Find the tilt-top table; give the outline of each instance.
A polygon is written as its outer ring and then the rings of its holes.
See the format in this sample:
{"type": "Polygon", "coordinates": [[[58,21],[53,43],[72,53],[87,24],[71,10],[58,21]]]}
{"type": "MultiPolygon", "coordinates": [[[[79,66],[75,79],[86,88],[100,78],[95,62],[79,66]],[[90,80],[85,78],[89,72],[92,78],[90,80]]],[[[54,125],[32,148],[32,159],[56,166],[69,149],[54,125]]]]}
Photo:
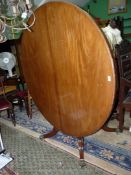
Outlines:
{"type": "Polygon", "coordinates": [[[25,31],[22,36],[20,48],[21,58],[21,63],[26,82],[32,97],[44,117],[54,126],[53,131],[42,137],[50,137],[60,131],[66,134],[77,137],[79,140],[80,159],[84,158],[83,150],[84,142],[84,137],[92,134],[98,131],[104,124],[107,120],[112,110],[115,96],[115,85],[116,87],[115,70],[113,60],[109,47],[106,40],[101,31],[90,15],[73,4],[61,2],[47,2],[35,11],[36,19],[36,23],[32,28],[32,32],[25,31]]]}

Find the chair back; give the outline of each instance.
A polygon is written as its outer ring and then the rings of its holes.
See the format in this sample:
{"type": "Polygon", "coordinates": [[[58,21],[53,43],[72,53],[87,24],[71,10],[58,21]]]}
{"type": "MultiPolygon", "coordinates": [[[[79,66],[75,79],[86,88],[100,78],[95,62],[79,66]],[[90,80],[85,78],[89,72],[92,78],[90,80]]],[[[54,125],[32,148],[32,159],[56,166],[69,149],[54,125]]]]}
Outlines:
{"type": "Polygon", "coordinates": [[[116,45],[116,50],[115,48],[116,54],[116,60],[118,67],[119,88],[118,103],[117,107],[118,111],[118,119],[119,123],[118,127],[121,132],[124,130],[122,129],[128,129],[129,131],[129,128],[124,126],[124,111],[130,110],[131,112],[131,98],[130,94],[131,84],[131,43],[129,41],[125,40],[123,40],[123,41],[120,45],[116,45]]]}
{"type": "Polygon", "coordinates": [[[127,79],[125,80],[131,81],[131,43],[129,41],[125,40],[124,39],[120,45],[116,45],[116,49],[115,49],[117,62],[118,66],[118,71],[120,72],[118,72],[120,76],[120,78],[127,79]]]}

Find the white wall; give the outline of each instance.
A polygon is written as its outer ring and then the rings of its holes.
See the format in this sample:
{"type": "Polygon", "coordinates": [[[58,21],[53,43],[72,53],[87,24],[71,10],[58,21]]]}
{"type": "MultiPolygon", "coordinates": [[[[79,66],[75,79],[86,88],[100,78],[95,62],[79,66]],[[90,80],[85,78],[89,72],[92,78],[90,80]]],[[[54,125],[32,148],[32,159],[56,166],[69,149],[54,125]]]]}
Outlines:
{"type": "Polygon", "coordinates": [[[70,2],[80,6],[86,5],[85,4],[89,1],[91,0],[34,0],[34,4],[37,6],[39,6],[45,3],[45,2],[54,1],[61,1],[70,2]]]}

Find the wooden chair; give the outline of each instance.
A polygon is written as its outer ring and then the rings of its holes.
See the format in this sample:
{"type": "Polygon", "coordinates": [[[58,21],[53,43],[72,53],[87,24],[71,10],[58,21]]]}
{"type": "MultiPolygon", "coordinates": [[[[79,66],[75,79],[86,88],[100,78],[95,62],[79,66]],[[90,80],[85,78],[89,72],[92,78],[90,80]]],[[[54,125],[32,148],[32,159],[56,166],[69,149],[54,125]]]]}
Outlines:
{"type": "Polygon", "coordinates": [[[21,112],[25,106],[25,108],[28,116],[28,117],[32,118],[32,99],[26,87],[25,89],[25,82],[19,77],[15,77],[17,78],[13,79],[13,83],[11,79],[10,80],[6,80],[6,89],[10,87],[10,91],[11,89],[11,87],[15,87],[14,91],[12,88],[12,91],[6,92],[6,97],[7,95],[8,100],[12,102],[13,106],[16,105],[18,105],[20,109],[21,112]],[[12,83],[16,84],[14,85],[16,86],[12,86],[12,83]]]}
{"type": "Polygon", "coordinates": [[[119,88],[118,105],[117,107],[118,111],[119,129],[122,133],[123,129],[130,129],[124,126],[124,120],[125,110],[131,111],[131,97],[129,91],[131,88],[131,42],[130,44],[127,40],[123,40],[123,41],[120,45],[116,45],[116,60],[118,64],[119,84],[119,88]]]}
{"type": "Polygon", "coordinates": [[[1,93],[0,98],[0,112],[7,110],[8,116],[9,118],[10,116],[15,127],[16,123],[15,116],[12,103],[8,100],[5,93],[4,80],[4,76],[0,76],[0,85],[1,83],[0,89],[1,93]]]}
{"type": "MultiPolygon", "coordinates": [[[[17,81],[18,81],[18,88],[19,92],[18,90],[18,95],[24,103],[25,105],[26,111],[29,118],[32,118],[32,98],[30,94],[25,81],[20,77],[19,77],[17,81]]],[[[23,106],[22,107],[23,109],[23,106]]]]}

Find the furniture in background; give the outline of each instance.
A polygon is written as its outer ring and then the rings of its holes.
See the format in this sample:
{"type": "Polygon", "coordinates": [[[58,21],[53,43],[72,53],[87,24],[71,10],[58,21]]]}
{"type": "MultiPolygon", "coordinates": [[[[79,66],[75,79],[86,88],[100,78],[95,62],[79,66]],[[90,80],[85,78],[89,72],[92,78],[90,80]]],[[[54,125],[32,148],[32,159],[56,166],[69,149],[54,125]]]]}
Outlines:
{"type": "Polygon", "coordinates": [[[0,79],[0,85],[1,83],[0,89],[1,93],[0,98],[0,112],[7,110],[8,116],[9,118],[10,116],[15,127],[16,123],[15,116],[12,103],[8,100],[5,93],[4,80],[4,76],[1,76],[0,79]]]}
{"type": "Polygon", "coordinates": [[[117,77],[117,82],[116,95],[116,99],[113,110],[109,119],[106,124],[103,128],[105,131],[112,132],[122,132],[123,130],[124,129],[129,130],[130,128],[125,126],[124,123],[125,111],[129,111],[131,116],[131,77],[131,43],[127,40],[124,39],[119,45],[116,45],[115,50],[115,58],[117,77]],[[113,119],[117,119],[118,121],[118,127],[114,128],[112,128],[108,127],[108,121],[113,119]]]}
{"type": "Polygon", "coordinates": [[[26,85],[25,81],[23,80],[19,77],[17,80],[17,84],[18,82],[17,87],[18,91],[17,95],[20,99],[21,103],[22,101],[21,107],[21,111],[23,107],[23,101],[24,103],[28,117],[31,118],[32,118],[32,98],[26,85]]]}
{"type": "MultiPolygon", "coordinates": [[[[124,18],[120,16],[116,16],[118,17],[114,17],[115,20],[117,24],[118,29],[121,31],[121,36],[124,38],[128,39],[130,42],[131,38],[131,24],[130,26],[131,21],[131,17],[127,18],[124,18]]],[[[96,23],[97,23],[100,28],[107,26],[110,20],[111,19],[104,19],[104,20],[99,18],[95,18],[96,23]]]]}
{"type": "Polygon", "coordinates": [[[123,41],[120,45],[116,45],[116,61],[118,65],[119,83],[119,89],[118,104],[117,109],[118,107],[118,113],[119,129],[122,133],[123,129],[130,129],[124,126],[124,122],[125,110],[127,111],[131,111],[131,95],[130,91],[131,87],[131,43],[129,41],[125,40],[123,40],[123,41]]]}
{"type": "MultiPolygon", "coordinates": [[[[22,34],[22,31],[25,30],[31,31],[30,28],[34,25],[35,21],[35,15],[33,11],[34,9],[35,8],[33,3],[28,1],[22,1],[22,4],[18,2],[20,1],[13,2],[8,0],[7,2],[5,1],[1,2],[0,5],[1,9],[5,9],[7,10],[2,10],[2,14],[0,14],[1,20],[0,25],[1,23],[1,31],[0,36],[1,36],[0,40],[1,44],[0,48],[0,52],[6,52],[8,51],[13,53],[17,58],[16,62],[17,62],[16,66],[15,67],[15,71],[19,76],[23,77],[21,67],[18,56],[17,51],[16,45],[18,44],[22,34]],[[32,13],[33,20],[28,23],[28,25],[26,25],[27,20],[31,15],[32,13]],[[23,12],[26,12],[27,14],[27,18],[26,18],[20,15],[19,13],[24,14],[23,12]],[[11,13],[10,14],[10,15],[7,15],[7,12],[11,13]],[[12,19],[12,15],[13,17],[15,12],[15,18],[14,16],[12,19]],[[8,20],[6,20],[7,16],[8,16],[8,20]],[[20,19],[18,16],[20,16],[22,17],[20,19]],[[21,8],[20,12],[19,9],[20,8],[21,8]],[[3,39],[1,38],[5,38],[5,40],[3,39]],[[17,14],[16,11],[18,12],[17,14]]],[[[32,115],[32,106],[31,108],[32,102],[32,98],[30,95],[29,91],[24,89],[23,90],[18,88],[18,92],[13,94],[10,92],[7,94],[8,98],[12,103],[13,105],[17,104],[13,102],[17,99],[18,99],[18,103],[16,103],[20,106],[20,110],[22,110],[22,109],[25,104],[26,112],[27,110],[27,114],[31,119],[32,115]]],[[[5,74],[6,76],[6,72],[5,70],[5,74]]],[[[8,82],[11,80],[7,80],[8,82]]],[[[19,86],[20,85],[16,86],[19,87],[19,86]]],[[[1,74],[1,69],[0,72],[1,74]]]]}
{"type": "Polygon", "coordinates": [[[10,101],[11,101],[13,105],[19,105],[20,111],[22,111],[24,107],[25,107],[27,114],[29,118],[32,118],[32,97],[31,97],[28,89],[24,80],[20,77],[11,77],[13,78],[6,79],[5,83],[7,86],[5,87],[12,87],[12,85],[15,85],[16,89],[16,93],[10,92],[7,93],[7,97],[9,100],[10,101]]]}
{"type": "MultiPolygon", "coordinates": [[[[7,79],[3,76],[0,77],[4,77],[3,78],[4,92],[6,96],[6,97],[11,104],[12,104],[13,108],[17,105],[17,107],[18,105],[21,112],[25,106],[25,108],[28,116],[28,117],[32,118],[32,99],[30,95],[28,90],[25,88],[25,84],[20,78],[16,77],[9,78],[7,79]]],[[[1,92],[0,94],[1,96],[1,92]]]]}
{"type": "Polygon", "coordinates": [[[131,40],[131,17],[127,18],[125,18],[124,17],[123,22],[124,30],[123,28],[125,37],[126,38],[130,40],[131,40]]]}
{"type": "Polygon", "coordinates": [[[118,29],[117,24],[115,19],[111,19],[109,23],[106,27],[102,28],[101,28],[109,43],[112,51],[114,52],[115,50],[115,46],[116,44],[120,44],[122,40],[121,31],[118,29]]]}

